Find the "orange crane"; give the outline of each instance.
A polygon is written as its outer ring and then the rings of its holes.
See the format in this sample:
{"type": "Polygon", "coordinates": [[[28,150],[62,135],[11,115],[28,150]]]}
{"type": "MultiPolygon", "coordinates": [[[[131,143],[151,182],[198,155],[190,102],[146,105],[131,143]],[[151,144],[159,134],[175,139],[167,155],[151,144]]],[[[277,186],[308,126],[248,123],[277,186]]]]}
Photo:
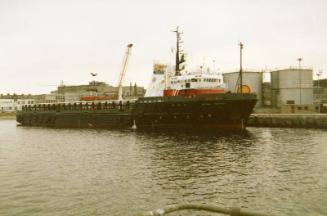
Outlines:
{"type": "Polygon", "coordinates": [[[123,61],[122,67],[120,73],[118,85],[118,99],[120,102],[123,98],[122,97],[123,90],[122,87],[122,83],[125,76],[126,71],[129,58],[133,44],[129,44],[128,43],[127,48],[123,61]]]}

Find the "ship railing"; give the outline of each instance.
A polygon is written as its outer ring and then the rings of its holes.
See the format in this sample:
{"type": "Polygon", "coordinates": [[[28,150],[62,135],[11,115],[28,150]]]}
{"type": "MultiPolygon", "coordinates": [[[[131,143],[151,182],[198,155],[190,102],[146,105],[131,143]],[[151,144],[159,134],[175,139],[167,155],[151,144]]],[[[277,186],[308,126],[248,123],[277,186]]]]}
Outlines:
{"type": "Polygon", "coordinates": [[[268,216],[268,214],[264,214],[255,212],[248,211],[237,207],[227,208],[218,207],[214,205],[200,204],[179,204],[177,205],[169,205],[163,208],[158,209],[141,214],[138,216],[161,216],[169,214],[174,212],[186,210],[204,211],[209,212],[233,216],[268,216]]]}
{"type": "Polygon", "coordinates": [[[48,104],[44,104],[26,105],[22,107],[22,111],[54,111],[58,112],[63,111],[72,111],[93,110],[114,110],[114,109],[123,111],[126,110],[133,108],[135,101],[126,101],[122,102],[122,101],[117,102],[114,101],[110,102],[102,102],[94,103],[96,102],[88,103],[89,102],[83,103],[84,102],[76,103],[64,103],[48,104]]]}

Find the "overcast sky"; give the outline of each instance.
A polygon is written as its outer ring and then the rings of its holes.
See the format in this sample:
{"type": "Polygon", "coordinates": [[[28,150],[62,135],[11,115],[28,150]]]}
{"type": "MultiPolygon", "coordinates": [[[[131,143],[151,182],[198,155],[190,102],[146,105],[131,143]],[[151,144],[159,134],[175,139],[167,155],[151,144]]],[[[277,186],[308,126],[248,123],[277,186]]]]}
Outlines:
{"type": "Polygon", "coordinates": [[[179,25],[183,31],[184,49],[188,56],[188,68],[195,68],[203,64],[212,67],[214,59],[216,68],[224,72],[239,68],[239,52],[238,41],[244,41],[244,67],[259,70],[293,66],[297,66],[297,57],[302,57],[304,66],[312,67],[315,73],[321,70],[325,71],[323,77],[327,77],[327,0],[321,0],[225,0],[112,0],[0,0],[0,93],[47,93],[63,80],[66,85],[75,84],[87,84],[91,79],[90,72],[99,73],[96,79],[116,86],[126,46],[129,42],[134,44],[124,83],[135,82],[146,87],[151,77],[153,62],[172,63],[174,59],[171,50],[175,43],[175,35],[170,31],[179,25]]]}

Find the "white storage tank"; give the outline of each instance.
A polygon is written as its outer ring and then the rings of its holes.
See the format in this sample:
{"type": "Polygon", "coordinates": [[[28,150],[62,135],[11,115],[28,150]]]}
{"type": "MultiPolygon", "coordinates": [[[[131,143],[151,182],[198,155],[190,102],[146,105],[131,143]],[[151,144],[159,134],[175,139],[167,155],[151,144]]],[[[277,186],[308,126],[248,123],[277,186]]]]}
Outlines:
{"type": "Polygon", "coordinates": [[[271,72],[271,78],[272,100],[272,105],[277,108],[286,105],[308,105],[313,104],[313,84],[312,69],[300,68],[292,68],[285,68],[287,69],[276,70],[271,72]]]}
{"type": "MultiPolygon", "coordinates": [[[[258,101],[256,105],[256,107],[261,107],[262,105],[262,91],[263,73],[261,72],[253,71],[243,71],[242,73],[243,80],[243,85],[247,85],[250,89],[250,93],[255,93],[257,96],[258,101]]],[[[237,90],[238,85],[239,81],[239,72],[233,72],[229,73],[223,73],[223,78],[224,82],[227,86],[229,91],[234,92],[238,91],[237,90]]]]}

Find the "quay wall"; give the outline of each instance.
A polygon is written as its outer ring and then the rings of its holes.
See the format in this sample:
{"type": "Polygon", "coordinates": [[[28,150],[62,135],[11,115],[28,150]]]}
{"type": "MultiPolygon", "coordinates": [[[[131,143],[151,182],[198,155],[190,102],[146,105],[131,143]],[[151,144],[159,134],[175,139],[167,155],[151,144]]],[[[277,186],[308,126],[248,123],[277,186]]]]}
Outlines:
{"type": "Polygon", "coordinates": [[[250,118],[249,118],[247,126],[254,127],[279,127],[300,128],[326,128],[327,130],[327,114],[251,114],[250,118]]]}

